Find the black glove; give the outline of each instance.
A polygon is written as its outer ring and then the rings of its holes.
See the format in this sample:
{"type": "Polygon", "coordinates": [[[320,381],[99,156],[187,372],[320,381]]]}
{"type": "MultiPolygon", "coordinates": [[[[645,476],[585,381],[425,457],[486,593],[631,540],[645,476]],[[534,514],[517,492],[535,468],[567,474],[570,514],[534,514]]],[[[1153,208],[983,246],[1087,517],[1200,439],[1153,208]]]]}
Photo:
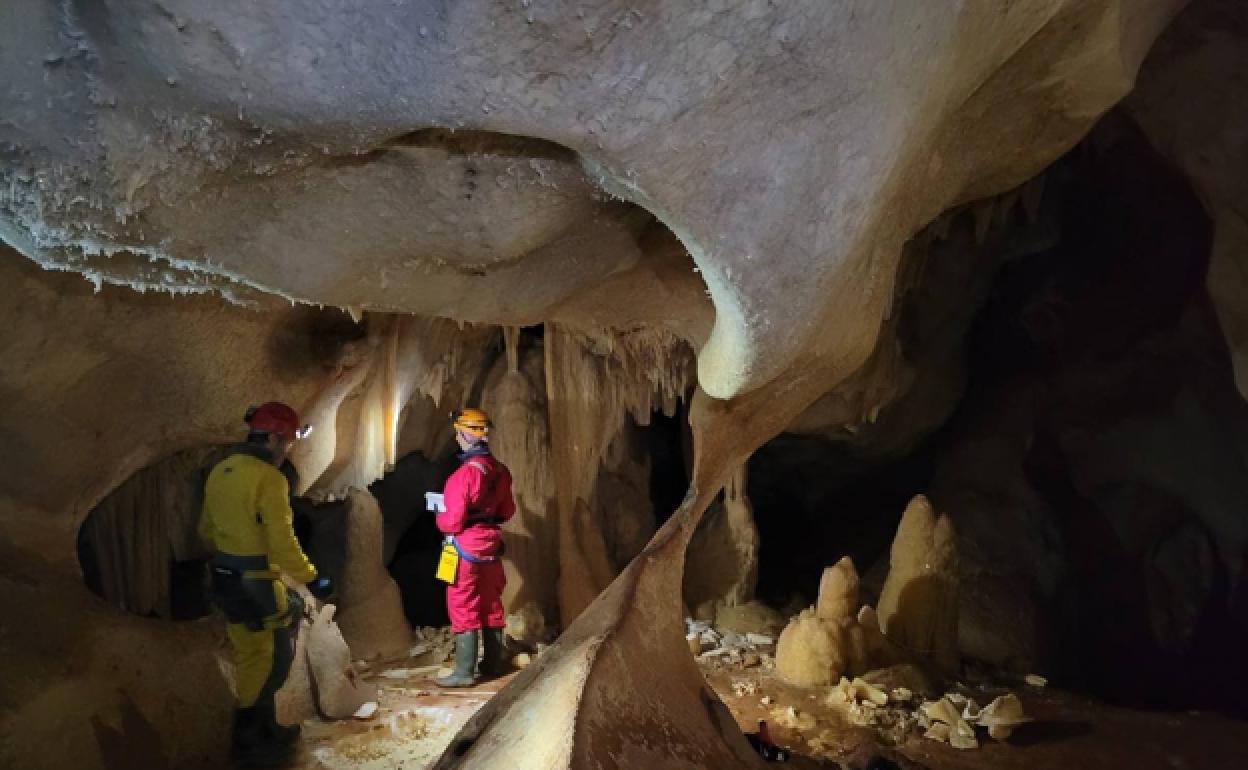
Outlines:
{"type": "Polygon", "coordinates": [[[333,585],[331,580],[327,576],[321,575],[305,585],[311,594],[319,600],[324,601],[328,600],[333,594],[333,585]]]}

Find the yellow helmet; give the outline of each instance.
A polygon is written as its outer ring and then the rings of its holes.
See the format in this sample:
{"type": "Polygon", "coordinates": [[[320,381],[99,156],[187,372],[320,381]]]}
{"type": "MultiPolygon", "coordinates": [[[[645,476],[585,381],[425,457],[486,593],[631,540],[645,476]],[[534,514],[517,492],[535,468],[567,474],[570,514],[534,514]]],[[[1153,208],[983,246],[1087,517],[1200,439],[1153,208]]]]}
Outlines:
{"type": "Polygon", "coordinates": [[[475,438],[484,438],[488,435],[491,425],[487,413],[479,408],[465,408],[460,410],[453,415],[453,427],[457,430],[475,438]]]}

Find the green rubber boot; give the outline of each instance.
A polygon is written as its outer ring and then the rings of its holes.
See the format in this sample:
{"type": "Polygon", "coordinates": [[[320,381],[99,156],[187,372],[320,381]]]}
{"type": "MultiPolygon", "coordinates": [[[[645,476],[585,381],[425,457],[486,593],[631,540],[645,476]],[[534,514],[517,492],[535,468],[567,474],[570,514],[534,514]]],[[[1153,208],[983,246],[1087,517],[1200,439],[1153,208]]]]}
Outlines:
{"type": "Polygon", "coordinates": [[[272,696],[257,703],[255,707],[261,722],[264,735],[273,742],[283,746],[290,746],[300,737],[301,729],[299,725],[286,726],[279,723],[276,718],[276,708],[274,699],[272,696]]]}
{"type": "Polygon", "coordinates": [[[435,679],[437,685],[445,688],[468,687],[473,685],[475,681],[474,674],[477,660],[478,642],[478,631],[474,630],[455,635],[455,667],[453,672],[448,676],[435,679]]]}
{"type": "Polygon", "coordinates": [[[484,648],[483,655],[480,665],[480,673],[483,678],[495,678],[503,676],[512,670],[505,645],[504,628],[487,628],[482,631],[484,635],[484,648]]]}

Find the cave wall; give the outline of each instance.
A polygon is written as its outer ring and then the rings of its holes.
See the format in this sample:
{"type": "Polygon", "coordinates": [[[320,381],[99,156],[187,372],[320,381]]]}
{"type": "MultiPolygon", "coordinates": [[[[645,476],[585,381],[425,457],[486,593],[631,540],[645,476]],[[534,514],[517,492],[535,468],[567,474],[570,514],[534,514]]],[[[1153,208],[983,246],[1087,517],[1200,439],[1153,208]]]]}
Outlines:
{"type": "Polygon", "coordinates": [[[783,603],[794,586],[812,591],[818,568],[847,553],[868,566],[863,589],[869,598],[883,577],[881,555],[904,495],[925,491],[956,526],[961,558],[959,652],[979,670],[1019,675],[1039,669],[1059,683],[1131,706],[1236,708],[1246,670],[1239,658],[1248,623],[1243,615],[1244,474],[1248,410],[1235,388],[1233,348],[1206,280],[1217,229],[1194,185],[1136,123],[1130,106],[1106,116],[1085,142],[1035,180],[1036,201],[1008,196],[953,213],[943,234],[911,244],[925,271],[901,301],[902,316],[919,315],[926,340],[900,329],[902,371],[915,372],[901,396],[870,421],[854,424],[831,416],[854,412],[833,393],[818,402],[753,457],[752,491],[763,530],[762,588],[783,603]],[[951,308],[931,300],[968,271],[975,277],[944,297],[965,303],[951,308]],[[951,397],[923,382],[957,382],[951,397]],[[990,220],[978,235],[974,223],[985,209],[990,220]]]}
{"type": "Polygon", "coordinates": [[[1243,298],[1248,290],[1244,276],[1248,260],[1247,189],[1243,171],[1248,165],[1248,131],[1244,131],[1245,99],[1248,94],[1245,43],[1248,38],[1248,18],[1241,4],[1230,0],[1200,0],[1191,4],[1161,38],[1141,74],[1140,85],[1125,104],[1155,147],[1189,179],[1213,221],[1213,246],[1206,286],[1216,306],[1221,327],[1230,345],[1239,391],[1248,398],[1248,360],[1245,356],[1248,325],[1243,298]]]}
{"type": "MultiPolygon", "coordinates": [[[[586,558],[560,567],[562,615],[576,618],[548,660],[483,711],[465,733],[481,737],[457,763],[535,766],[524,705],[544,702],[549,766],[747,766],[744,744],[681,650],[679,591],[685,548],[707,505],[751,453],[831,389],[869,418],[897,397],[893,317],[904,243],[942,210],[1017,187],[1078,140],[1101,113],[1126,93],[1152,40],[1182,3],[1051,0],[941,7],[925,3],[742,3],[722,10],[665,1],[639,9],[613,3],[578,9],[570,5],[369,3],[349,11],[329,5],[165,2],[158,6],[119,0],[88,6],[24,0],[3,12],[0,66],[9,77],[0,97],[0,235],[30,259],[105,283],[221,294],[235,301],[267,303],[270,295],[376,313],[411,312],[490,324],[554,323],[543,354],[556,483],[560,552],[586,558]],[[597,461],[629,410],[639,417],[683,390],[670,386],[677,345],[696,351],[697,391],[690,410],[697,456],[686,502],[617,578],[594,532],[581,527],[597,461]],[[629,390],[607,396],[552,373],[575,370],[629,390]],[[666,747],[657,754],[647,740],[663,729],[666,747]],[[659,342],[658,360],[638,356],[659,342]]],[[[118,373],[123,349],[76,380],[35,349],[13,359],[43,362],[11,386],[31,408],[11,419],[16,475],[4,518],[19,551],[71,565],[74,525],[102,493],[159,454],[234,433],[238,405],[281,376],[222,329],[234,315],[214,305],[203,317],[138,334],[136,350],[176,351],[118,373]],[[76,394],[71,420],[49,412],[50,394],[76,394]],[[216,347],[190,355],[182,334],[216,347]],[[108,411],[86,396],[108,391],[108,411]]],[[[383,429],[366,456],[323,454],[335,478],[366,478],[398,452],[375,413],[395,414],[394,339],[370,324],[370,334],[281,394],[309,406],[354,384],[334,381],[359,360],[391,373],[368,386],[357,423],[383,429]]],[[[193,767],[211,742],[204,726],[174,740],[159,726],[176,762],[193,767]]],[[[15,327],[12,345],[37,346],[63,319],[58,308],[15,327]]],[[[107,294],[90,329],[123,328],[130,301],[107,294]]],[[[96,343],[98,352],[131,344],[121,337],[96,343]]],[[[128,672],[103,678],[133,692],[128,672]]],[[[439,407],[416,399],[426,420],[439,407]]]]}
{"type": "Polygon", "coordinates": [[[964,568],[963,649],[967,655],[1007,666],[1046,666],[1072,683],[1109,698],[1140,705],[1231,706],[1245,674],[1236,654],[1248,625],[1234,617],[1246,530],[1244,468],[1248,410],[1235,391],[1232,360],[1204,282],[1213,239],[1211,223],[1189,185],[1122,113],[1105,120],[1066,167],[1062,242],[1056,248],[1004,268],[974,335],[971,369],[979,371],[953,428],[952,451],[938,462],[932,497],[952,513],[975,566],[964,568]]]}
{"type": "Polygon", "coordinates": [[[1,696],[0,763],[9,766],[53,766],[70,756],[82,767],[107,768],[133,748],[153,766],[209,766],[223,759],[230,696],[215,654],[222,631],[212,620],[173,624],[131,616],[89,593],[76,562],[76,532],[93,506],[134,472],[180,450],[228,442],[239,435],[240,408],[264,393],[299,401],[312,393],[311,380],[289,379],[320,367],[317,357],[290,355],[306,339],[301,311],[278,307],[262,313],[227,307],[213,299],[144,294],[108,287],[97,292],[77,275],[42,271],[5,249],[0,264],[7,295],[0,343],[6,404],[0,419],[0,452],[6,469],[0,501],[5,556],[0,571],[4,631],[0,636],[5,687],[1,696]],[[274,347],[288,351],[282,367],[274,366],[274,347]],[[170,688],[169,682],[194,682],[194,686],[170,688]]]}

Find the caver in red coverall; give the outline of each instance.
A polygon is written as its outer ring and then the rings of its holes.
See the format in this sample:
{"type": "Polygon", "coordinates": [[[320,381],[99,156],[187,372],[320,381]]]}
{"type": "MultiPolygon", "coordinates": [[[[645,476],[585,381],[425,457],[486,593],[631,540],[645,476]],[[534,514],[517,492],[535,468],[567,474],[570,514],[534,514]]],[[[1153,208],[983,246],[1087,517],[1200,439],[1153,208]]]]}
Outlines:
{"type": "Polygon", "coordinates": [[[455,581],[447,586],[447,609],[456,638],[472,633],[472,664],[476,657],[476,632],[484,631],[486,651],[481,673],[492,675],[502,673],[502,640],[505,616],[501,598],[506,581],[501,557],[503,545],[501,526],[515,514],[511,475],[506,466],[491,455],[487,444],[482,442],[461,454],[462,465],[447,479],[443,494],[445,511],[436,515],[437,526],[445,534],[453,537],[460,559],[455,581]]]}

